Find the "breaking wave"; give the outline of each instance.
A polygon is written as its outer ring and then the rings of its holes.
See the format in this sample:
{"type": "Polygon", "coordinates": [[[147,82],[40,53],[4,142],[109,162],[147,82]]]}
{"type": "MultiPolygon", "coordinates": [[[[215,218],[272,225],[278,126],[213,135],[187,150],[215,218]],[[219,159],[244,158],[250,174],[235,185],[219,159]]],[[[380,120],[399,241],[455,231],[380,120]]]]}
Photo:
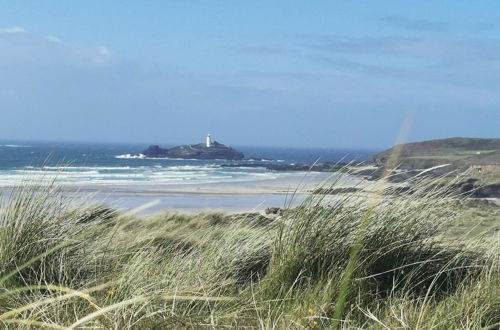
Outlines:
{"type": "Polygon", "coordinates": [[[0,147],[13,148],[28,148],[32,146],[24,145],[8,144],[2,144],[4,145],[0,145],[0,147]]]}
{"type": "Polygon", "coordinates": [[[141,154],[136,155],[134,154],[122,154],[124,155],[119,155],[115,156],[115,158],[120,159],[145,159],[146,157],[145,155],[141,154]]]}
{"type": "Polygon", "coordinates": [[[214,165],[206,164],[198,166],[192,165],[161,166],[156,164],[148,166],[71,166],[64,167],[48,166],[43,167],[25,166],[23,168],[0,171],[0,186],[11,186],[27,181],[49,181],[56,180],[57,183],[65,185],[85,186],[96,185],[115,185],[152,184],[164,185],[173,184],[195,184],[257,181],[274,179],[297,174],[282,172],[269,172],[264,169],[248,168],[225,168],[214,165]]]}

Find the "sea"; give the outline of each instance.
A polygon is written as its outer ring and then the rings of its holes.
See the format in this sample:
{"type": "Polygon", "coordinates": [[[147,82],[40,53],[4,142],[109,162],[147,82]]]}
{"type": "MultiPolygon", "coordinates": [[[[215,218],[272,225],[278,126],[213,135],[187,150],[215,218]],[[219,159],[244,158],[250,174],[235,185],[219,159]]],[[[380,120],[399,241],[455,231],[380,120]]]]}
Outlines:
{"type": "MultiPolygon", "coordinates": [[[[103,193],[111,204],[132,208],[148,202],[154,196],[161,201],[154,209],[163,209],[168,208],[197,210],[209,207],[220,207],[227,210],[237,206],[243,209],[259,204],[263,206],[282,203],[276,196],[267,196],[264,202],[257,196],[246,196],[245,201],[238,196],[213,196],[209,199],[192,195],[172,194],[142,194],[146,191],[153,191],[155,187],[183,187],[227,184],[244,185],[296,177],[304,173],[275,171],[268,170],[263,167],[249,167],[244,164],[291,164],[298,163],[348,161],[353,160],[364,161],[374,150],[364,150],[304,148],[274,148],[234,146],[234,148],[244,153],[246,159],[242,161],[146,158],[140,153],[147,148],[148,144],[126,143],[99,143],[7,141],[0,140],[0,190],[5,190],[29,181],[55,181],[58,185],[72,187],[89,187],[102,193],[96,198],[103,198],[103,193]],[[241,164],[241,167],[223,167],[222,164],[241,164]]],[[[166,148],[174,146],[166,144],[161,146],[166,148]]]]}
{"type": "Polygon", "coordinates": [[[67,142],[30,142],[0,141],[0,187],[16,185],[31,175],[43,173],[49,178],[56,175],[58,183],[75,185],[152,184],[198,184],[228,182],[239,182],[272,179],[289,173],[272,171],[256,167],[221,167],[222,164],[251,164],[260,163],[264,165],[269,163],[288,164],[321,161],[334,161],[365,160],[372,150],[273,148],[251,147],[234,147],[244,153],[247,160],[239,161],[217,160],[171,159],[145,158],[140,152],[147,148],[146,144],[81,143],[67,142]]]}

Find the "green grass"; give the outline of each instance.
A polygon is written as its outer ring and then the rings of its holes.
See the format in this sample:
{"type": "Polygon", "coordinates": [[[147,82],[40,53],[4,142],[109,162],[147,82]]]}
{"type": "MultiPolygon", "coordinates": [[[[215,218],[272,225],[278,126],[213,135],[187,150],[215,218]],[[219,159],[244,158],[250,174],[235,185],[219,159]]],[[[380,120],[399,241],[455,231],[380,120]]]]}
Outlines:
{"type": "MultiPolygon", "coordinates": [[[[472,165],[499,164],[500,160],[500,139],[462,138],[447,138],[449,139],[431,140],[404,144],[396,147],[401,148],[401,156],[398,162],[401,168],[412,169],[423,169],[445,164],[449,164],[456,168],[465,169],[472,165]]],[[[389,149],[375,154],[371,156],[372,160],[376,160],[384,164],[395,150],[394,147],[389,149]]]]}
{"type": "MultiPolygon", "coordinates": [[[[145,217],[117,213],[103,206],[96,206],[67,195],[52,186],[27,185],[19,188],[3,202],[0,212],[0,323],[3,328],[21,329],[44,328],[159,329],[184,328],[299,329],[332,328],[405,328],[470,329],[497,328],[500,321],[500,298],[494,291],[500,284],[498,239],[491,239],[486,243],[468,238],[468,245],[455,244],[465,235],[464,231],[449,232],[450,225],[476,217],[460,198],[445,188],[427,189],[436,183],[421,181],[413,194],[378,194],[371,196],[354,191],[332,206],[326,206],[327,196],[311,195],[299,207],[285,211],[282,217],[270,219],[255,213],[231,215],[222,213],[203,213],[192,215],[168,213],[145,217]],[[353,243],[360,246],[353,255],[353,243]]],[[[323,185],[330,190],[336,186],[334,182],[323,185]]],[[[487,216],[497,211],[482,210],[487,216]]]]}
{"type": "Polygon", "coordinates": [[[471,178],[474,178],[479,180],[478,184],[482,185],[493,184],[500,184],[500,169],[496,170],[486,171],[482,171],[480,174],[478,171],[472,171],[467,175],[471,178]]]}
{"type": "Polygon", "coordinates": [[[452,181],[459,182],[464,182],[470,179],[477,179],[476,185],[481,186],[493,184],[500,184],[500,170],[494,170],[478,172],[477,170],[471,170],[466,171],[462,172],[457,172],[450,176],[441,178],[438,182],[444,184],[448,184],[452,181]]]}
{"type": "Polygon", "coordinates": [[[444,232],[445,237],[450,240],[455,240],[460,237],[460,244],[469,244],[473,242],[477,243],[494,244],[494,241],[499,239],[500,235],[500,207],[490,202],[482,200],[470,200],[456,204],[459,213],[452,223],[448,226],[444,232]]]}

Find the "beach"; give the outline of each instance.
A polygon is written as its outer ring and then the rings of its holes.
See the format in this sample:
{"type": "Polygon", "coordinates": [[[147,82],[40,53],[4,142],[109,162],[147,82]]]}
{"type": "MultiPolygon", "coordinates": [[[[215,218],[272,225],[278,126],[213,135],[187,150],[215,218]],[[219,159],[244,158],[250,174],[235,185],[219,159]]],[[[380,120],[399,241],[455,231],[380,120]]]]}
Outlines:
{"type": "MultiPolygon", "coordinates": [[[[131,184],[66,184],[57,186],[77,201],[86,200],[95,204],[103,204],[124,212],[132,211],[138,215],[149,215],[164,212],[186,213],[190,214],[213,211],[230,213],[241,212],[264,212],[266,208],[273,207],[285,208],[299,205],[312,191],[322,185],[328,186],[335,180],[335,188],[362,187],[367,188],[370,184],[361,178],[346,174],[338,174],[326,172],[292,172],[275,178],[263,180],[194,184],[173,184],[149,183],[144,182],[131,184]]],[[[6,197],[14,187],[0,187],[0,192],[6,197]]],[[[335,196],[327,196],[326,200],[334,200],[335,196]]],[[[36,178],[29,183],[24,184],[36,184],[36,178]]],[[[56,180],[54,185],[58,185],[56,180]]]]}
{"type": "MultiPolygon", "coordinates": [[[[306,172],[297,172],[285,177],[281,177],[274,179],[261,180],[242,182],[233,182],[177,185],[171,184],[104,185],[96,186],[89,185],[67,186],[64,190],[76,192],[84,198],[91,198],[94,202],[107,204],[122,210],[131,210],[147,205],[149,207],[140,210],[139,215],[153,214],[160,212],[195,213],[210,211],[237,212],[261,212],[270,207],[285,207],[294,206],[301,202],[315,187],[332,177],[332,173],[306,172]]],[[[357,180],[353,177],[342,179],[344,185],[353,185],[357,180]]]]}
{"type": "MultiPolygon", "coordinates": [[[[311,164],[318,160],[329,161],[363,159],[368,155],[366,151],[348,150],[293,149],[273,148],[242,148],[249,159],[235,161],[229,160],[206,160],[133,157],[145,149],[143,145],[129,144],[42,143],[38,142],[21,143],[3,142],[0,146],[0,190],[7,194],[14,187],[21,184],[54,184],[62,187],[65,191],[75,193],[77,198],[90,199],[97,204],[105,204],[123,211],[134,209],[147,204],[148,208],[142,208],[140,214],[150,214],[165,211],[192,213],[207,211],[242,212],[251,211],[262,211],[269,207],[284,207],[296,205],[319,184],[332,176],[332,172],[295,171],[270,169],[269,164],[280,167],[297,164],[311,164]]],[[[339,184],[352,185],[360,180],[345,176],[339,184]]]]}

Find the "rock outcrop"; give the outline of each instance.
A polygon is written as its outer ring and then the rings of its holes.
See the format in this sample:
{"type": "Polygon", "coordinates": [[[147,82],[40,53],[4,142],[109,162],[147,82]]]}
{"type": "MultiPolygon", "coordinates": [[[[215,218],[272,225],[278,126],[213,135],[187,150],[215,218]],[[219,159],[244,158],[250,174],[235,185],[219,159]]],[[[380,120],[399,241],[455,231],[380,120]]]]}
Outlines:
{"type": "Polygon", "coordinates": [[[311,171],[316,172],[335,172],[345,170],[347,166],[353,166],[357,163],[351,162],[353,163],[329,162],[325,162],[321,163],[303,163],[281,164],[257,163],[248,163],[226,164],[219,165],[222,167],[241,167],[264,168],[273,171],[302,171],[307,172],[311,171]]]}
{"type": "Polygon", "coordinates": [[[219,143],[215,141],[209,148],[205,144],[189,145],[184,145],[178,146],[168,149],[164,149],[156,145],[151,145],[141,153],[147,157],[156,158],[171,158],[194,159],[215,159],[236,160],[240,160],[244,158],[244,155],[240,152],[232,148],[219,143]]]}

